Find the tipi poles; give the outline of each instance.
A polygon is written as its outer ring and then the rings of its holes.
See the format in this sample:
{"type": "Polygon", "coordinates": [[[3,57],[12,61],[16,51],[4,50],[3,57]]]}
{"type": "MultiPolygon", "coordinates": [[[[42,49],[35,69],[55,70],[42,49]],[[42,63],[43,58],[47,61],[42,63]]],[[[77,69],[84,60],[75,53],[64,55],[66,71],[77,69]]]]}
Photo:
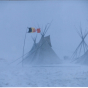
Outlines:
{"type": "Polygon", "coordinates": [[[83,42],[84,52],[85,54],[86,50],[86,47],[85,42],[83,42]]]}
{"type": "Polygon", "coordinates": [[[35,38],[34,38],[31,36],[34,42],[35,45],[36,43],[37,33],[35,38]]]}
{"type": "MultiPolygon", "coordinates": [[[[44,35],[45,35],[49,28],[53,20],[51,22],[46,25],[48,25],[49,24],[48,28],[45,30],[44,35]]],[[[46,27],[47,27],[48,26],[46,26],[46,27]]]]}
{"type": "Polygon", "coordinates": [[[76,48],[75,52],[73,53],[73,57],[72,58],[76,58],[79,57],[80,53],[81,53],[82,49],[84,50],[84,52],[86,52],[88,48],[88,45],[85,43],[85,41],[83,40],[81,42],[78,47],[76,48]],[[78,52],[79,52],[79,53],[78,52]],[[79,54],[79,55],[78,54],[79,54]]]}
{"type": "Polygon", "coordinates": [[[47,27],[49,23],[47,23],[47,25],[45,27],[43,34],[44,36],[44,34],[47,29],[47,27]]]}
{"type": "Polygon", "coordinates": [[[86,50],[88,49],[88,45],[84,42],[86,50]]]}
{"type": "MultiPolygon", "coordinates": [[[[80,24],[80,32],[79,32],[76,30],[78,34],[82,40],[79,45],[76,49],[74,53],[73,54],[72,58],[76,58],[80,56],[80,52],[81,54],[83,49],[84,53],[87,51],[88,47],[87,43],[86,45],[84,38],[85,39],[88,34],[88,33],[85,29],[85,33],[83,33],[81,26],[80,24]]],[[[76,26],[75,28],[77,29],[76,26]]]]}
{"type": "Polygon", "coordinates": [[[82,40],[81,42],[76,49],[73,54],[73,58],[72,56],[73,59],[76,54],[77,56],[77,52],[82,43],[82,40]]]}
{"type": "Polygon", "coordinates": [[[26,29],[24,41],[23,48],[22,60],[22,67],[23,65],[23,61],[24,51],[25,43],[27,31],[27,29],[26,29]]]}
{"type": "Polygon", "coordinates": [[[15,62],[23,57],[27,54],[30,52],[28,52],[26,53],[20,57],[15,60],[9,64],[9,65],[15,62]]]}
{"type": "Polygon", "coordinates": [[[79,55],[76,57],[79,57],[82,49],[82,45],[81,43],[79,51],[79,55]]]}

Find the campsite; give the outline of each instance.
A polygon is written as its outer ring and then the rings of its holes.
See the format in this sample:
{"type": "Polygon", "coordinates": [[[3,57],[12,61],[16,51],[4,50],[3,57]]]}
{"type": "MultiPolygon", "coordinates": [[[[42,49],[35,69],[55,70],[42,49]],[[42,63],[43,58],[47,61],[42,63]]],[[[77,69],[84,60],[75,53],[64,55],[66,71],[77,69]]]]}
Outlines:
{"type": "MultiPolygon", "coordinates": [[[[31,37],[33,42],[33,46],[32,47],[28,53],[24,54],[24,50],[23,53],[23,55],[19,58],[18,58],[13,61],[9,62],[2,58],[0,60],[0,71],[1,69],[0,76],[0,86],[3,87],[87,87],[88,85],[88,64],[87,60],[88,54],[87,55],[88,51],[87,50],[84,52],[82,56],[77,57],[73,58],[74,52],[71,58],[69,58],[65,56],[64,59],[60,59],[57,55],[52,48],[53,47],[50,39],[50,35],[46,36],[45,37],[46,30],[48,30],[49,26],[48,28],[46,24],[44,31],[41,32],[41,37],[38,43],[36,43],[37,37],[36,35],[35,38],[31,37]]],[[[87,45],[84,40],[84,38],[82,34],[81,37],[83,37],[83,41],[82,39],[81,44],[85,43],[87,45]]],[[[76,56],[77,56],[77,50],[80,45],[80,43],[75,52],[76,56]]],[[[24,49],[26,47],[23,47],[23,51],[24,49]]],[[[83,49],[85,50],[85,46],[83,49]]],[[[82,33],[82,29],[81,32],[79,33],[82,33]]],[[[87,34],[88,33],[84,34],[87,35],[87,34]]],[[[81,50],[82,46],[80,49],[81,50]]],[[[30,29],[29,27],[28,29],[30,29]]]]}
{"type": "Polygon", "coordinates": [[[88,1],[71,1],[68,0],[64,1],[12,1],[14,2],[6,1],[0,1],[0,13],[1,11],[0,18],[0,87],[88,87],[88,1]]]}

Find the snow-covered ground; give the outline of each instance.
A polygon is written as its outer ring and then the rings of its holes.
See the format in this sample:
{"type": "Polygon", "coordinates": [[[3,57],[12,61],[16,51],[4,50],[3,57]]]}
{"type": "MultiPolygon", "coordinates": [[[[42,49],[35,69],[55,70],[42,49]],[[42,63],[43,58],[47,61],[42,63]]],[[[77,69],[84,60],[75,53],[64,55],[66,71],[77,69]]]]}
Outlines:
{"type": "Polygon", "coordinates": [[[2,61],[2,63],[0,63],[1,67],[0,65],[0,86],[3,87],[88,87],[88,67],[86,66],[77,65],[67,64],[69,63],[65,64],[65,63],[61,65],[55,66],[50,66],[42,67],[44,66],[40,67],[38,66],[32,67],[28,67],[22,68],[20,64],[20,66],[18,65],[15,66],[7,65],[5,61],[2,61]]]}

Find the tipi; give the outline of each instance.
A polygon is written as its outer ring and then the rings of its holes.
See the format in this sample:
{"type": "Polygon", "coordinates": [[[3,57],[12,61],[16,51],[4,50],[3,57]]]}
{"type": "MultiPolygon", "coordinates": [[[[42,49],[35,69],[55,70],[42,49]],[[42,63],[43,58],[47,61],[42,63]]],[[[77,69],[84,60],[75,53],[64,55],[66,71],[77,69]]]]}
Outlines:
{"type": "Polygon", "coordinates": [[[86,53],[88,49],[88,46],[85,41],[86,36],[88,35],[88,31],[86,31],[86,29],[84,34],[83,31],[80,25],[80,32],[77,32],[82,40],[81,41],[80,43],[74,52],[72,56],[72,62],[79,63],[85,59],[83,58],[86,53]],[[81,59],[82,59],[82,60],[81,61],[81,59]]]}
{"type": "Polygon", "coordinates": [[[46,26],[45,29],[42,33],[41,31],[41,38],[39,42],[37,44],[34,40],[34,44],[31,50],[24,58],[22,62],[25,66],[25,64],[34,65],[40,65],[44,66],[47,65],[51,65],[60,64],[61,62],[61,61],[54,51],[53,51],[50,38],[50,35],[45,37],[45,35],[48,29],[46,26]]]}

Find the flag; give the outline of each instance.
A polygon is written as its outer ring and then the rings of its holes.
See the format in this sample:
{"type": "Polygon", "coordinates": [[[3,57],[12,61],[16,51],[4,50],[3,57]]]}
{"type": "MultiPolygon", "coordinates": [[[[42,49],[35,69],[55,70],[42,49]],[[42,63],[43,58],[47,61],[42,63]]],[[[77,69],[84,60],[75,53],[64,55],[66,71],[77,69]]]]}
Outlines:
{"type": "Polygon", "coordinates": [[[39,27],[37,30],[37,33],[40,33],[41,31],[39,27]]]}
{"type": "Polygon", "coordinates": [[[36,29],[32,27],[31,28],[27,28],[29,29],[28,33],[32,33],[36,32],[36,29]]]}

